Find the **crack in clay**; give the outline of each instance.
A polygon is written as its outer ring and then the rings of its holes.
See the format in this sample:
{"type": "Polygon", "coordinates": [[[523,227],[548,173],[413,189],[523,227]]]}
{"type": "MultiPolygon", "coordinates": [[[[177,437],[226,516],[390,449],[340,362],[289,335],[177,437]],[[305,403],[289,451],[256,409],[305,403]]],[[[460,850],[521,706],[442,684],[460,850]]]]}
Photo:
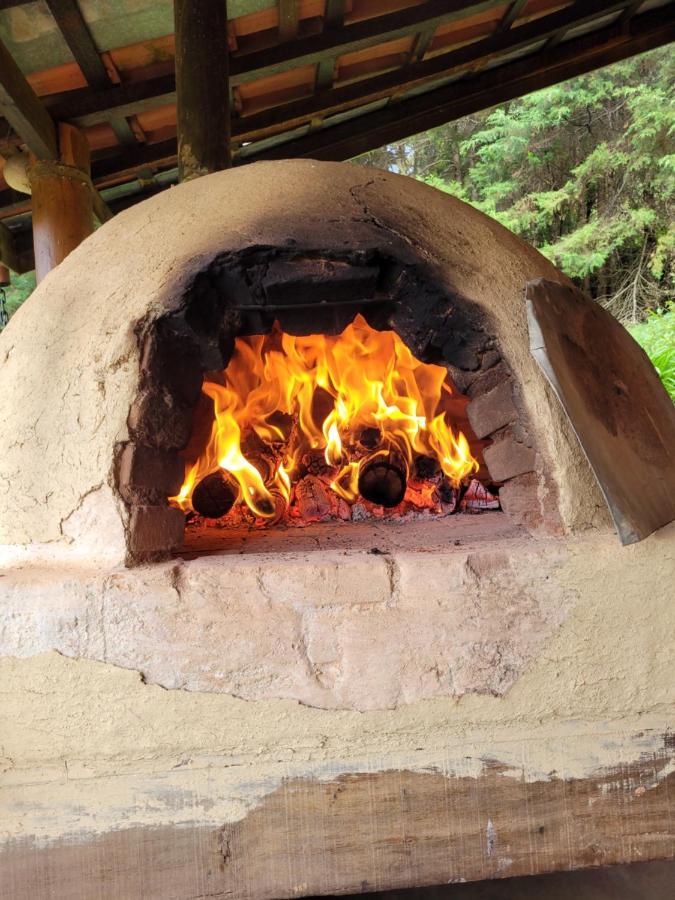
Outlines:
{"type": "Polygon", "coordinates": [[[385,605],[387,607],[396,606],[399,600],[400,592],[400,568],[396,559],[389,555],[384,555],[383,557],[389,584],[389,599],[385,605]]]}
{"type": "Polygon", "coordinates": [[[355,202],[359,204],[367,221],[372,223],[376,227],[395,236],[410,247],[414,247],[415,250],[426,258],[430,260],[430,255],[417,245],[414,245],[410,238],[406,235],[399,231],[393,226],[384,223],[371,212],[366,201],[359,196],[358,192],[376,184],[376,179],[372,179],[363,184],[353,186],[349,188],[349,192],[355,202]]]}
{"type": "Polygon", "coordinates": [[[68,544],[72,544],[75,540],[64,532],[64,526],[72,516],[81,511],[84,503],[88,497],[98,491],[104,486],[105,482],[101,481],[92,487],[88,489],[85,493],[81,495],[79,500],[75,507],[73,507],[67,515],[62,517],[59,523],[60,539],[64,539],[68,544]]]}

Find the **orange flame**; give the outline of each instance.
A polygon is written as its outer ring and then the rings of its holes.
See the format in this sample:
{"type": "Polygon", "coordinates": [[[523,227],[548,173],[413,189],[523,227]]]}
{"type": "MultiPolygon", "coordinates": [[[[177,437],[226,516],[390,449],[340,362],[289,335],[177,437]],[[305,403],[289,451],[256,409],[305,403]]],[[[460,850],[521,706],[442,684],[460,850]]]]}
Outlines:
{"type": "Polygon", "coordinates": [[[188,468],[180,493],[172,500],[183,509],[189,509],[193,489],[202,478],[219,468],[228,471],[240,487],[239,501],[244,501],[256,517],[271,518],[277,513],[279,497],[286,506],[291,502],[294,472],[307,450],[323,451],[325,462],[336,470],[330,487],[342,498],[352,503],[358,496],[357,482],[360,467],[374,456],[394,451],[409,467],[417,453],[436,457],[445,474],[455,486],[479,468],[462,431],[455,434],[440,410],[443,392],[451,393],[444,367],[419,362],[395,332],[373,330],[360,315],[338,336],[314,335],[298,337],[275,330],[269,335],[237,338],[232,359],[223,374],[223,384],[204,382],[203,391],[213,402],[214,420],[208,445],[198,460],[188,468]],[[272,473],[265,473],[248,447],[252,443],[270,449],[269,460],[280,459],[272,473]],[[365,428],[376,428],[381,436],[377,448],[369,454],[358,448],[358,440],[365,428]]]}

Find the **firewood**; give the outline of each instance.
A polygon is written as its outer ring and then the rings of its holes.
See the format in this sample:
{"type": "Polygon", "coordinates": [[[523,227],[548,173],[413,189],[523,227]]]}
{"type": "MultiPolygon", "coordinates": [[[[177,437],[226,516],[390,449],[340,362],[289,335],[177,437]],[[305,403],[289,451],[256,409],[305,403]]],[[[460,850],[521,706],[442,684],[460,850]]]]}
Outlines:
{"type": "Polygon", "coordinates": [[[415,460],[415,475],[421,480],[426,480],[436,478],[440,473],[441,469],[439,461],[435,457],[424,455],[418,455],[415,460]]]}
{"type": "Polygon", "coordinates": [[[379,456],[362,466],[359,474],[358,487],[360,495],[366,500],[376,505],[391,508],[401,503],[405,495],[407,479],[406,470],[404,464],[396,458],[394,453],[387,456],[379,456]]]}
{"type": "Polygon", "coordinates": [[[217,519],[226,515],[234,505],[238,492],[230,477],[222,469],[208,475],[199,482],[193,491],[191,502],[193,509],[200,515],[206,518],[217,519]]]}
{"type": "Polygon", "coordinates": [[[373,450],[381,443],[382,437],[380,430],[376,427],[365,427],[362,431],[359,437],[359,443],[364,447],[368,449],[373,450]]]}
{"type": "Polygon", "coordinates": [[[337,511],[337,496],[332,493],[329,486],[324,483],[320,478],[310,474],[297,483],[295,490],[295,498],[297,511],[301,519],[306,522],[319,521],[332,515],[337,511]]]}

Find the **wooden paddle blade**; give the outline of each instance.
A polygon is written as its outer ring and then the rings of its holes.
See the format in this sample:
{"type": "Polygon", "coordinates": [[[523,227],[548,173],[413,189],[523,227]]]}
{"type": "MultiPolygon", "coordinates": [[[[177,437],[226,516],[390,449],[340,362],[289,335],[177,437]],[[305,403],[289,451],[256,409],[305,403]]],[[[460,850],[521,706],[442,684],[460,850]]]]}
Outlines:
{"type": "Polygon", "coordinates": [[[527,283],[526,296],[531,352],[560,400],[598,481],[623,544],[639,541],[675,519],[675,407],[647,356],[623,326],[608,312],[582,292],[571,286],[541,279],[527,283]]]}

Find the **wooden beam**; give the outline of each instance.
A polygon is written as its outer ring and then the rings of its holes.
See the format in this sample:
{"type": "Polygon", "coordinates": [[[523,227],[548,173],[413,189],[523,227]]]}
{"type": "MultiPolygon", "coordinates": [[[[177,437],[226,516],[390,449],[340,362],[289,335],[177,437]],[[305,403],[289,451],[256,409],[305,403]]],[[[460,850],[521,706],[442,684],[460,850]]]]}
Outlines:
{"type": "Polygon", "coordinates": [[[410,56],[410,61],[423,59],[432,42],[436,31],[436,27],[431,27],[420,32],[416,35],[413,47],[410,56]]]}
{"type": "Polygon", "coordinates": [[[410,35],[426,28],[431,28],[500,6],[504,0],[483,0],[467,4],[466,0],[427,0],[427,2],[391,13],[363,20],[338,28],[327,28],[321,33],[299,38],[295,41],[278,45],[259,52],[233,56],[231,60],[231,77],[235,85],[286,69],[317,63],[327,55],[338,56],[410,35]]]}
{"type": "Polygon", "coordinates": [[[84,134],[73,126],[61,123],[59,130],[61,161],[36,161],[29,170],[32,199],[32,218],[36,279],[38,283],[93,231],[93,192],[89,173],[90,159],[89,145],[84,134]]]}
{"type": "MultiPolygon", "coordinates": [[[[75,60],[90,86],[96,89],[106,88],[111,85],[111,77],[102,60],[99,52],[76,0],[45,0],[75,60]]],[[[124,145],[136,143],[135,135],[124,116],[111,116],[109,122],[119,142],[124,145]]]]}
{"type": "Polygon", "coordinates": [[[294,40],[298,35],[299,21],[299,0],[279,0],[278,4],[279,14],[279,35],[282,41],[294,40]]]}
{"type": "Polygon", "coordinates": [[[2,41],[0,41],[0,112],[32,153],[40,159],[56,159],[58,151],[55,124],[2,41]]]}
{"type": "MultiPolygon", "coordinates": [[[[396,70],[338,88],[335,94],[323,93],[329,85],[328,72],[332,76],[334,57],[328,56],[321,63],[324,79],[320,94],[232,121],[232,135],[245,138],[265,127],[265,121],[273,126],[282,121],[288,111],[290,119],[301,119],[303,115],[312,116],[385,95],[391,88],[402,89],[413,84],[443,76],[464,65],[472,68],[483,56],[488,61],[500,53],[512,52],[549,37],[562,27],[582,25],[596,16],[629,6],[629,0],[591,0],[580,6],[569,7],[508,32],[500,32],[460,48],[396,70]]],[[[127,116],[175,101],[175,79],[171,74],[148,81],[117,86],[102,92],[78,91],[47,103],[56,120],[70,121],[84,128],[107,120],[111,113],[127,116]]]]}
{"type": "Polygon", "coordinates": [[[231,163],[230,155],[229,62],[226,3],[221,0],[174,0],[176,47],[176,69],[179,171],[181,181],[229,167],[231,163]]]}
{"type": "MultiPolygon", "coordinates": [[[[450,72],[474,65],[477,59],[490,51],[515,49],[523,42],[531,42],[555,31],[562,21],[569,21],[572,12],[568,9],[520,27],[507,34],[490,37],[448,54],[408,66],[404,72],[409,75],[409,81],[402,83],[400,71],[390,73],[330,91],[233,121],[233,136],[248,140],[259,134],[290,127],[315,116],[361,104],[391,92],[392,88],[400,86],[402,90],[419,82],[421,78],[439,77],[450,72]]],[[[133,178],[138,167],[154,164],[165,168],[176,163],[176,141],[167,141],[126,149],[118,154],[101,158],[93,163],[94,183],[117,183],[126,177],[133,178]]],[[[540,52],[522,60],[494,69],[485,76],[488,84],[499,86],[504,71],[511,72],[516,68],[520,75],[524,71],[536,77],[539,63],[548,61],[540,52]]],[[[668,26],[671,22],[667,12],[657,11],[634,18],[632,25],[633,32],[651,32],[668,26]]],[[[478,76],[470,81],[463,81],[461,90],[456,84],[444,90],[452,92],[453,100],[472,85],[478,76]]],[[[586,45],[597,40],[601,45],[607,38],[607,28],[598,33],[585,36],[586,45]]],[[[599,8],[620,7],[622,4],[595,1],[585,6],[584,11],[599,8]]],[[[479,105],[468,112],[490,105],[488,88],[480,91],[479,105]]],[[[285,144],[268,152],[284,155],[292,155],[292,146],[285,144]]],[[[337,134],[334,128],[329,128],[323,134],[337,134]]],[[[345,128],[357,128],[356,124],[345,123],[345,128]]],[[[436,91],[424,98],[437,95],[436,91]]],[[[659,44],[655,37],[653,47],[659,44]]],[[[615,25],[612,33],[619,31],[615,25]]],[[[373,113],[366,120],[372,121],[373,113]]],[[[358,132],[364,126],[360,122],[358,132]]],[[[400,103],[395,107],[401,111],[400,103]]],[[[402,101],[411,104],[415,101],[402,101]]]]}
{"type": "MultiPolygon", "coordinates": [[[[430,0],[428,2],[393,13],[357,22],[347,26],[325,29],[323,33],[310,35],[260,51],[243,54],[229,54],[229,83],[234,86],[283,70],[318,63],[323,60],[414,33],[426,27],[435,29],[440,24],[501,5],[504,0],[485,0],[467,5],[465,0],[430,0]]],[[[170,74],[135,84],[120,85],[97,91],[82,89],[48,99],[47,104],[57,120],[72,121],[83,127],[107,120],[111,111],[128,116],[176,101],[175,78],[170,74]]]]}
{"type": "Polygon", "coordinates": [[[346,0],[326,0],[325,4],[324,19],[324,27],[328,27],[333,28],[342,26],[346,8],[346,0]]]}
{"type": "Polygon", "coordinates": [[[402,93],[415,86],[467,70],[473,71],[479,65],[485,65],[502,55],[535,45],[555,34],[562,28],[578,27],[590,21],[597,15],[620,10],[627,5],[628,0],[590,0],[581,7],[569,7],[507,32],[499,32],[460,48],[417,63],[328,91],[320,91],[311,96],[233,120],[233,137],[246,140],[296,126],[317,115],[325,116],[388,96],[393,92],[402,93]]]}
{"type": "MultiPolygon", "coordinates": [[[[573,777],[565,772],[534,778],[519,774],[514,764],[467,754],[466,767],[432,766],[424,770],[395,769],[339,772],[310,777],[290,776],[271,788],[234,821],[200,822],[199,810],[211,800],[207,792],[166,789],[166,796],[175,802],[177,824],[137,825],[132,814],[148,796],[158,793],[156,782],[141,773],[135,776],[136,806],[124,812],[125,827],[84,831],[77,841],[64,836],[41,842],[31,836],[5,839],[1,848],[7,899],[16,900],[118,898],[227,898],[233,900],[350,895],[435,885],[433,897],[477,897],[477,893],[454,892],[455,881],[481,881],[486,896],[499,896],[498,889],[485,880],[670,858],[673,852],[672,821],[675,780],[666,733],[661,750],[609,765],[598,765],[591,774],[573,777]]],[[[535,759],[551,750],[536,734],[517,745],[525,757],[535,759]]],[[[108,796],[112,779],[93,775],[87,785],[91,797],[108,796]]],[[[528,889],[511,888],[508,896],[550,896],[545,887],[535,883],[528,889]]],[[[233,797],[245,796],[247,769],[231,787],[233,797]]],[[[65,799],[52,810],[57,825],[65,818],[65,799]]],[[[576,890],[554,896],[588,896],[576,882],[576,890]]],[[[615,892],[603,896],[626,897],[617,878],[615,892]]],[[[624,735],[611,734],[611,746],[620,745],[624,735]]],[[[591,736],[584,732],[578,741],[586,748],[591,736]]],[[[564,752],[576,759],[568,741],[564,752]]],[[[167,773],[160,784],[171,783],[167,773]]],[[[43,788],[49,798],[50,783],[43,788]]]]}
{"type": "Polygon", "coordinates": [[[527,1],[528,0],[514,0],[509,7],[503,17],[500,23],[500,29],[505,30],[510,29],[513,23],[520,15],[527,1]]]}
{"type": "MultiPolygon", "coordinates": [[[[315,91],[320,91],[328,89],[332,86],[334,77],[335,67],[337,56],[333,55],[328,55],[316,64],[315,91]]],[[[342,26],[343,22],[346,4],[344,0],[326,0],[324,16],[324,29],[336,28],[342,26]]]]}
{"type": "Polygon", "coordinates": [[[75,60],[88,83],[95,88],[101,88],[109,85],[110,81],[106,68],[102,61],[97,47],[93,39],[76,0],[46,0],[46,3],[62,34],[75,60]]]}
{"type": "Polygon", "coordinates": [[[388,106],[382,110],[362,116],[256,153],[255,147],[250,147],[236,160],[237,164],[256,160],[301,157],[336,160],[348,159],[391,142],[397,141],[461,117],[549,86],[665,44],[675,39],[675,23],[669,9],[657,9],[632,19],[628,29],[618,23],[547,52],[543,50],[525,59],[512,62],[471,78],[388,106]]]}

